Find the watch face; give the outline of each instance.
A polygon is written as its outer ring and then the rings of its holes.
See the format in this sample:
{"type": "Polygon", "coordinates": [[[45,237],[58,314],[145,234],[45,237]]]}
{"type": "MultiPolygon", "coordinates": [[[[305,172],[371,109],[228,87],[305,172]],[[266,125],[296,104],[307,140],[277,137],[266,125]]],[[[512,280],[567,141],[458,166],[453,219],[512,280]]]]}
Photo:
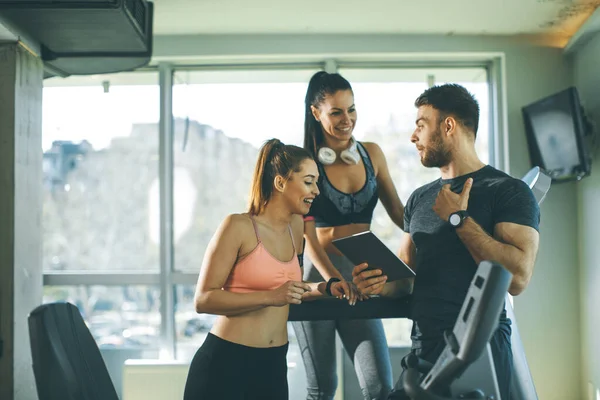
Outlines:
{"type": "Polygon", "coordinates": [[[449,221],[451,225],[455,226],[459,225],[461,221],[461,217],[457,214],[453,214],[451,215],[450,216],[449,221]]]}

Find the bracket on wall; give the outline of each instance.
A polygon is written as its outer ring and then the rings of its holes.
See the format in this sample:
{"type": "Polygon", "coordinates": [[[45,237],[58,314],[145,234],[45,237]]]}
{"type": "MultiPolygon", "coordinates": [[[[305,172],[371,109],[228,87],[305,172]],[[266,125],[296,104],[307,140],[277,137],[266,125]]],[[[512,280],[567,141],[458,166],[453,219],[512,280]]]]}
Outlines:
{"type": "Polygon", "coordinates": [[[325,72],[330,73],[337,73],[338,66],[337,63],[334,59],[328,59],[326,60],[325,61],[324,68],[325,72]]]}

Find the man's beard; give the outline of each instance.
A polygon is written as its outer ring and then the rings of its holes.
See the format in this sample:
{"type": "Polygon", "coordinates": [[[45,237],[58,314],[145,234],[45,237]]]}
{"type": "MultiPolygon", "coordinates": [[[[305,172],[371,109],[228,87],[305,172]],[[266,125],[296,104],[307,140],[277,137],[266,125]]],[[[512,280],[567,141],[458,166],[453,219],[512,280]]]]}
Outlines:
{"type": "Polygon", "coordinates": [[[440,168],[446,166],[450,163],[451,159],[451,150],[447,148],[443,141],[442,136],[441,130],[438,128],[436,132],[432,135],[431,142],[424,150],[424,155],[421,161],[423,166],[430,168],[440,168]]]}

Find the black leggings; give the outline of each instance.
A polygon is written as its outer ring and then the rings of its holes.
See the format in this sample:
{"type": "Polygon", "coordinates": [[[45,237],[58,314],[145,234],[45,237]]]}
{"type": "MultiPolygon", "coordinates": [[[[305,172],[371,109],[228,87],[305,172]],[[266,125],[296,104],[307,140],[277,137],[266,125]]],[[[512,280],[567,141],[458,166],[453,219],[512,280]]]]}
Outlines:
{"type": "Polygon", "coordinates": [[[286,357],[288,349],[288,344],[279,347],[261,348],[250,347],[227,341],[209,333],[203,344],[196,353],[191,363],[185,387],[184,400],[288,400],[287,363],[286,357]]]}

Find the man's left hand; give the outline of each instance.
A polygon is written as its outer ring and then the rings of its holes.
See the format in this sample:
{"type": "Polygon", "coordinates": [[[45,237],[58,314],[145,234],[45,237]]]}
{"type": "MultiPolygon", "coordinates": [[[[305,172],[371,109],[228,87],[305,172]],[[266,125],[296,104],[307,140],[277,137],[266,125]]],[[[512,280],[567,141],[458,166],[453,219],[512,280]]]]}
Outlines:
{"type": "Polygon", "coordinates": [[[365,299],[372,295],[380,295],[384,287],[388,277],[383,275],[381,270],[365,270],[369,267],[367,263],[363,263],[354,267],[352,272],[353,282],[365,299]]]}
{"type": "Polygon", "coordinates": [[[448,221],[450,214],[463,210],[467,210],[469,196],[473,181],[470,177],[464,184],[462,192],[457,194],[451,191],[451,184],[445,184],[439,192],[433,207],[434,212],[444,221],[448,221]]]}

